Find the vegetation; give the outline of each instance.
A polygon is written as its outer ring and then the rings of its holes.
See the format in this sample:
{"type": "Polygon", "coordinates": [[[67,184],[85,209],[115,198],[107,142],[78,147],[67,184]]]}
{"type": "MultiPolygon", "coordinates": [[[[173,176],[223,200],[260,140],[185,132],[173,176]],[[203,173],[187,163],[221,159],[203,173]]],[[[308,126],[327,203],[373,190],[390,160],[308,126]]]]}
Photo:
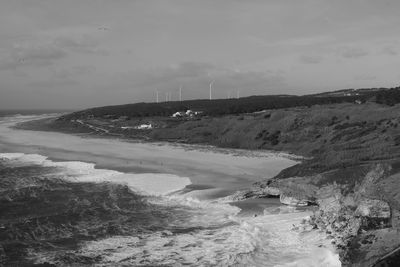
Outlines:
{"type": "Polygon", "coordinates": [[[169,116],[176,112],[190,109],[194,110],[203,111],[203,115],[216,116],[232,114],[250,113],[270,109],[290,108],[292,107],[320,105],[340,103],[353,103],[357,100],[364,102],[371,99],[376,98],[378,103],[391,104],[400,102],[400,92],[399,88],[387,89],[381,88],[375,89],[343,90],[339,91],[313,95],[296,96],[292,95],[279,95],[253,96],[236,99],[196,100],[179,101],[156,103],[139,103],[113,106],[99,107],[73,113],[65,117],[68,118],[78,118],[90,116],[99,117],[108,116],[113,118],[117,118],[123,116],[128,116],[129,118],[140,117],[165,116],[169,116]]]}
{"type": "Polygon", "coordinates": [[[379,103],[389,105],[391,106],[396,104],[399,103],[400,103],[400,87],[396,87],[398,88],[391,88],[393,89],[379,91],[376,96],[376,102],[379,103]]]}

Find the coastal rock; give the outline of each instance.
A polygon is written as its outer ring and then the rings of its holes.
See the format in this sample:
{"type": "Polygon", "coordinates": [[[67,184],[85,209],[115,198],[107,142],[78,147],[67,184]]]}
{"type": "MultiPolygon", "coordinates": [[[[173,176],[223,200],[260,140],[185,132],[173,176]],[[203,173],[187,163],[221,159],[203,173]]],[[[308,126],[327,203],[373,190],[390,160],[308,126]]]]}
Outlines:
{"type": "Polygon", "coordinates": [[[356,214],[357,214],[364,217],[375,218],[390,218],[391,214],[389,205],[388,203],[381,200],[371,199],[363,199],[359,204],[356,210],[356,214]]]}
{"type": "Polygon", "coordinates": [[[280,196],[281,192],[279,188],[267,186],[263,189],[264,194],[270,196],[280,196]]]}
{"type": "Polygon", "coordinates": [[[283,204],[293,206],[306,206],[310,203],[306,200],[302,199],[298,199],[294,197],[286,195],[284,193],[280,195],[280,202],[283,204]]]}
{"type": "Polygon", "coordinates": [[[267,186],[263,188],[259,187],[254,187],[248,190],[246,190],[238,191],[231,195],[220,199],[220,201],[224,202],[241,201],[246,199],[263,198],[275,197],[279,197],[281,193],[280,189],[274,187],[267,186]]]}
{"type": "Polygon", "coordinates": [[[317,203],[321,210],[322,210],[325,212],[329,212],[338,213],[341,208],[341,195],[339,194],[335,194],[335,195],[325,198],[317,200],[317,203]]]}

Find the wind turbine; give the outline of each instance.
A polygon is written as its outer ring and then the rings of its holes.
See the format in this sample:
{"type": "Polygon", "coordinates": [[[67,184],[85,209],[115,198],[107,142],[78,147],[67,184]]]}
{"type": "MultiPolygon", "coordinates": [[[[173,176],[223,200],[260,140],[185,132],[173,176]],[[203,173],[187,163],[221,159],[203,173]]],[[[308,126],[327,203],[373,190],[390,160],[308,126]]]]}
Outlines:
{"type": "Polygon", "coordinates": [[[212,86],[214,82],[214,80],[212,80],[209,85],[209,100],[212,100],[212,86]]]}
{"type": "Polygon", "coordinates": [[[159,92],[160,91],[156,90],[156,102],[159,103],[159,92]]]}
{"type": "Polygon", "coordinates": [[[179,100],[182,101],[182,86],[180,86],[179,91],[179,100]]]}
{"type": "Polygon", "coordinates": [[[240,90],[237,90],[237,99],[239,99],[240,95],[240,90]]]}

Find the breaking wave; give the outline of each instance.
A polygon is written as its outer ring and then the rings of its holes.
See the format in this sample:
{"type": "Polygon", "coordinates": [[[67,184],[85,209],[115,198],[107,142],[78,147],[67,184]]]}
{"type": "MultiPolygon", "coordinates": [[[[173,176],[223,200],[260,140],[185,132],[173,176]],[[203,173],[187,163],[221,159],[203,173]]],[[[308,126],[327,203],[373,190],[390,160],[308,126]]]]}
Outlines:
{"type": "MultiPolygon", "coordinates": [[[[127,184],[134,192],[146,196],[148,203],[173,211],[164,229],[141,233],[136,236],[113,236],[98,240],[82,241],[79,249],[70,252],[82,257],[99,259],[96,266],[152,266],[156,265],[171,266],[317,266],[336,267],[341,265],[338,255],[334,251],[325,235],[316,231],[296,231],[292,227],[311,214],[306,211],[299,211],[294,208],[284,207],[277,210],[266,209],[262,215],[256,217],[239,215],[240,209],[235,206],[215,200],[199,200],[189,193],[176,192],[190,184],[190,178],[168,174],[152,173],[135,174],[95,168],[95,164],[75,161],[57,162],[37,154],[3,153],[0,157],[6,164],[14,167],[33,166],[54,167],[56,172],[64,179],[71,182],[109,182],[127,184]]],[[[56,258],[57,251],[40,251],[32,255],[37,263],[57,263],[56,258]]]]}

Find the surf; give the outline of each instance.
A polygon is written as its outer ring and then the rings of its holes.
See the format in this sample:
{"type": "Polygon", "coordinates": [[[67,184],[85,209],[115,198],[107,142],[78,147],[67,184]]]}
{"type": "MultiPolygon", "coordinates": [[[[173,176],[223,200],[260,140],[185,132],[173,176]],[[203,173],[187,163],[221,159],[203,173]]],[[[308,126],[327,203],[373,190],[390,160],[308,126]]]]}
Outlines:
{"type": "MultiPolygon", "coordinates": [[[[294,208],[283,208],[279,210],[265,209],[263,214],[257,217],[240,215],[241,209],[229,203],[224,203],[215,199],[201,200],[181,190],[190,184],[190,178],[161,173],[133,174],[105,169],[97,169],[95,164],[76,161],[54,161],[44,156],[37,154],[11,153],[1,153],[0,159],[10,166],[18,167],[35,165],[55,169],[58,176],[67,181],[77,183],[102,183],[106,182],[126,185],[134,192],[145,197],[148,203],[171,211],[166,228],[134,236],[113,236],[98,240],[82,241],[78,250],[70,252],[83,257],[102,258],[98,265],[166,265],[181,266],[185,265],[196,266],[321,266],[334,267],[341,266],[338,257],[324,234],[314,231],[303,232],[294,230],[293,225],[299,224],[304,217],[311,214],[307,211],[299,211],[294,208]]],[[[55,262],[56,253],[40,252],[33,255],[37,263],[55,262]]]]}

